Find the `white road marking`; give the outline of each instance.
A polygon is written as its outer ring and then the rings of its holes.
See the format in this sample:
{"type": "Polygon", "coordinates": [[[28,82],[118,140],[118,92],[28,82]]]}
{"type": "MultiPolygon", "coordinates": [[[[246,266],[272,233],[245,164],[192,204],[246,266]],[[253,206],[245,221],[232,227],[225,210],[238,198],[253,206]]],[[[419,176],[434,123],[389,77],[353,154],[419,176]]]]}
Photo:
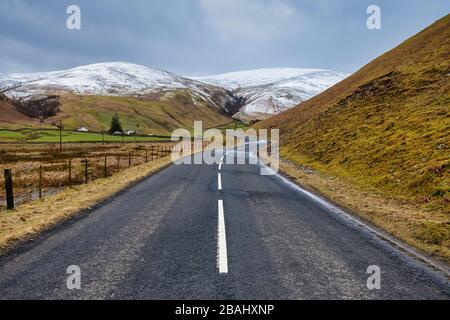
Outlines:
{"type": "Polygon", "coordinates": [[[221,163],[220,161],[218,170],[220,171],[222,168],[222,161],[221,163]]]}
{"type": "Polygon", "coordinates": [[[225,224],[223,204],[223,200],[218,200],[218,236],[217,267],[220,274],[228,274],[228,267],[227,248],[226,237],[225,224]]]}
{"type": "Polygon", "coordinates": [[[222,190],[222,184],[221,173],[218,173],[218,190],[222,190]]]}

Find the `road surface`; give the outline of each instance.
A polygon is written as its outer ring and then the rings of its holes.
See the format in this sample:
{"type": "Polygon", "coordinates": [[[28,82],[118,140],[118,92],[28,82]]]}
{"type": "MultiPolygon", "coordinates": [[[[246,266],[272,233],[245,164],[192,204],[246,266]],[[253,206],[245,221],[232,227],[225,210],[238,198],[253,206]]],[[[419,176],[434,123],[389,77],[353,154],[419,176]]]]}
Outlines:
{"type": "Polygon", "coordinates": [[[450,283],[444,274],[434,271],[427,265],[401,252],[374,234],[311,195],[290,184],[280,176],[261,176],[258,165],[186,165],[172,166],[152,176],[96,209],[58,227],[0,258],[0,299],[446,299],[450,299],[450,283]],[[81,290],[68,290],[67,285],[67,268],[72,265],[79,266],[81,274],[81,290]],[[367,286],[367,268],[374,265],[381,269],[381,289],[369,290],[367,286]]]}

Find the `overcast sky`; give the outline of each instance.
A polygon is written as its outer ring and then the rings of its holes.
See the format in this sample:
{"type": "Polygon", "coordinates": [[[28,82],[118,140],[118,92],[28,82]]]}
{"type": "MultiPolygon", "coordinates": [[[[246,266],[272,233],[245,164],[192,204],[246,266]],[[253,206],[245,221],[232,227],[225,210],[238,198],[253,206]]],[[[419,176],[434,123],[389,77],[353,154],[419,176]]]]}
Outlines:
{"type": "Polygon", "coordinates": [[[91,63],[110,61],[125,61],[147,65],[186,75],[202,75],[265,67],[310,67],[352,72],[450,12],[450,0],[235,0],[0,0],[0,72],[24,72],[58,70],[91,63]],[[81,7],[82,30],[67,30],[66,25],[66,9],[71,3],[81,7]],[[367,15],[366,10],[370,4],[380,5],[382,15],[382,30],[368,30],[366,26],[367,15]]]}

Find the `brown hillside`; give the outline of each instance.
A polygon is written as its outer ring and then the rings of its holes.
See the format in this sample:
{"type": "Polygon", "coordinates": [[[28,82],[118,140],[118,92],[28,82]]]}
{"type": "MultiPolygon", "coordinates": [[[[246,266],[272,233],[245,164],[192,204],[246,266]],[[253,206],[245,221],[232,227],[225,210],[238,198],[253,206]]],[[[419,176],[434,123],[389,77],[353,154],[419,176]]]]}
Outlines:
{"type": "Polygon", "coordinates": [[[17,110],[13,102],[0,92],[0,123],[8,124],[25,125],[36,125],[40,123],[37,120],[29,117],[23,114],[17,110]]]}
{"type": "Polygon", "coordinates": [[[234,121],[229,115],[206,102],[195,98],[188,92],[184,90],[176,90],[142,97],[90,96],[79,96],[59,91],[56,98],[51,91],[47,97],[41,99],[36,98],[26,103],[14,103],[2,94],[0,98],[0,128],[7,129],[30,128],[37,128],[41,126],[39,122],[39,115],[44,115],[44,127],[55,127],[61,120],[65,129],[75,130],[83,126],[97,132],[108,128],[114,114],[118,114],[124,129],[133,129],[142,134],[151,134],[170,135],[176,128],[193,128],[194,121],[202,120],[206,128],[219,126],[234,121]]]}
{"type": "Polygon", "coordinates": [[[320,95],[286,112],[259,123],[258,128],[280,128],[282,143],[281,149],[282,155],[295,162],[308,165],[328,174],[340,177],[364,187],[368,187],[388,195],[411,201],[428,209],[448,212],[450,200],[449,192],[450,88],[450,14],[392,50],[373,61],[351,76],[320,95]]]}

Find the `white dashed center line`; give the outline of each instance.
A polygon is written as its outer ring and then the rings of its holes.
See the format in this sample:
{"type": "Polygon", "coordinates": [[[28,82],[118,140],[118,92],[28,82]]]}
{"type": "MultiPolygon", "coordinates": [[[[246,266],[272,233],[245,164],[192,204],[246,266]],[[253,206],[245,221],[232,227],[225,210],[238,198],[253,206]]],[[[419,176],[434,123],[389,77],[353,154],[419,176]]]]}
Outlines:
{"type": "Polygon", "coordinates": [[[223,200],[218,200],[218,242],[217,263],[217,267],[220,274],[227,274],[228,272],[227,244],[226,238],[225,223],[224,215],[223,200]]]}
{"type": "Polygon", "coordinates": [[[222,184],[221,173],[218,173],[218,190],[222,190],[222,184]]]}

